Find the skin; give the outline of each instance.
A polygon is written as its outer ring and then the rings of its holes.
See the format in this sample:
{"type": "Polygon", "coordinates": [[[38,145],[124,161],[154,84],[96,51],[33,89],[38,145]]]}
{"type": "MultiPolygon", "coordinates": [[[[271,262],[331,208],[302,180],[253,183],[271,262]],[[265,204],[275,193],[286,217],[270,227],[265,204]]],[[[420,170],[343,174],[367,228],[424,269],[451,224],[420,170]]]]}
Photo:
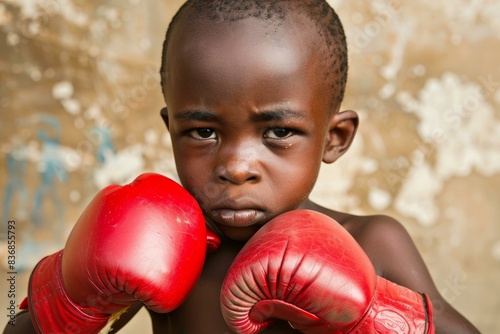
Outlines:
{"type": "MultiPolygon", "coordinates": [[[[358,118],[354,111],[331,108],[330,97],[319,65],[321,59],[310,46],[316,32],[300,24],[298,20],[288,20],[279,26],[266,25],[252,17],[235,23],[200,20],[194,24],[180,20],[172,36],[168,50],[168,75],[165,93],[167,107],[160,112],[171,135],[177,170],[182,184],[196,197],[205,213],[208,224],[215,226],[223,233],[223,242],[217,251],[208,255],[201,277],[190,296],[180,308],[169,314],[157,314],[150,311],[154,333],[229,333],[219,309],[220,288],[228,268],[244,244],[260,226],[281,213],[298,208],[316,210],[333,218],[351,234],[369,257],[378,275],[415,291],[428,293],[434,305],[436,333],[480,333],[476,328],[445,301],[436,288],[424,262],[409,235],[400,223],[387,216],[356,216],[323,208],[307,199],[317,178],[321,163],[334,163],[349,147],[357,130],[358,118]],[[188,38],[179,33],[187,30],[188,38]]],[[[33,333],[27,312],[18,316],[18,326],[9,328],[5,333],[33,333]]],[[[278,321],[262,333],[296,333],[287,323],[278,321]]],[[[136,304],[114,326],[116,332],[132,318],[142,305],[136,304]]]]}

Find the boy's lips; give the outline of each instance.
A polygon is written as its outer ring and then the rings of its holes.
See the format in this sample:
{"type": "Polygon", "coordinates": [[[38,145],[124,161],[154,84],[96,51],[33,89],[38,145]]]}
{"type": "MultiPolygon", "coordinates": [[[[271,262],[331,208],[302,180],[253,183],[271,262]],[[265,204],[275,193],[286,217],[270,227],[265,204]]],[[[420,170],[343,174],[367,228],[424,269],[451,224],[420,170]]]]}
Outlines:
{"type": "Polygon", "coordinates": [[[217,223],[228,226],[235,227],[244,227],[248,226],[253,225],[262,221],[265,217],[264,212],[258,209],[233,209],[225,208],[223,209],[219,209],[212,211],[212,217],[217,223]]]}

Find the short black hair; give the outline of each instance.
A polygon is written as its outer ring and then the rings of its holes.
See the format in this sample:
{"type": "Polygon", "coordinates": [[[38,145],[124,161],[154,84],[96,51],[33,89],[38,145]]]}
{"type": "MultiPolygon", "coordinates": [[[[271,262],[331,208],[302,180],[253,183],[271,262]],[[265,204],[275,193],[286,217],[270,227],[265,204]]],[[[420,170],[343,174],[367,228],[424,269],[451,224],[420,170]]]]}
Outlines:
{"type": "Polygon", "coordinates": [[[188,0],[181,7],[170,22],[163,45],[162,52],[160,73],[162,90],[165,91],[166,61],[167,48],[173,29],[181,16],[187,15],[214,20],[236,21],[251,17],[270,22],[279,23],[286,19],[287,14],[292,10],[307,17],[309,21],[315,24],[321,45],[317,51],[323,55],[322,68],[325,80],[332,92],[331,101],[333,107],[340,105],[344,96],[347,80],[348,66],[347,43],[342,23],[333,8],[324,0],[188,0]]]}

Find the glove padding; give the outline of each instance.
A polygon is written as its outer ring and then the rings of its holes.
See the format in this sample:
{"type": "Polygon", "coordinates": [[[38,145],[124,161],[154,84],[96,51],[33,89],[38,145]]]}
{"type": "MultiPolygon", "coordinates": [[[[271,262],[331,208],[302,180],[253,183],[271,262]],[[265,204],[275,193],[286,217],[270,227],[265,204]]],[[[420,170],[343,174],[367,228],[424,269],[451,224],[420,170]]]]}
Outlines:
{"type": "Polygon", "coordinates": [[[221,309],[227,325],[237,333],[258,333],[267,327],[276,319],[288,321],[292,327],[304,333],[408,333],[434,333],[432,318],[432,306],[428,297],[378,277],[368,257],[348,232],[335,221],[323,214],[305,210],[298,210],[285,213],[268,222],[249,240],[234,260],[223,283],[221,293],[221,309]]]}
{"type": "Polygon", "coordinates": [[[178,307],[185,299],[201,274],[207,248],[213,250],[218,246],[219,240],[213,232],[207,230],[202,212],[194,198],[177,183],[160,174],[148,173],[138,177],[130,184],[124,186],[112,185],[99,192],[85,210],[74,227],[63,250],[41,260],[32,273],[29,284],[28,297],[22,306],[28,306],[33,324],[38,333],[96,333],[106,325],[110,316],[139,301],[155,312],[168,312],[178,307]]]}

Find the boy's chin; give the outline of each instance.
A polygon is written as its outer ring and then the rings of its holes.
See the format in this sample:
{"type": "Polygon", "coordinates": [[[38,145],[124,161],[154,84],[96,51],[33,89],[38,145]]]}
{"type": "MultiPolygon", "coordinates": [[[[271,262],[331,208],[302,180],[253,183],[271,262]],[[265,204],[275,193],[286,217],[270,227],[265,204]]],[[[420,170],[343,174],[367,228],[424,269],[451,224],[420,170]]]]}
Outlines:
{"type": "Polygon", "coordinates": [[[228,238],[235,241],[241,241],[245,242],[251,238],[257,231],[261,226],[262,225],[255,225],[243,227],[232,227],[220,225],[218,225],[218,226],[223,234],[228,238]]]}

